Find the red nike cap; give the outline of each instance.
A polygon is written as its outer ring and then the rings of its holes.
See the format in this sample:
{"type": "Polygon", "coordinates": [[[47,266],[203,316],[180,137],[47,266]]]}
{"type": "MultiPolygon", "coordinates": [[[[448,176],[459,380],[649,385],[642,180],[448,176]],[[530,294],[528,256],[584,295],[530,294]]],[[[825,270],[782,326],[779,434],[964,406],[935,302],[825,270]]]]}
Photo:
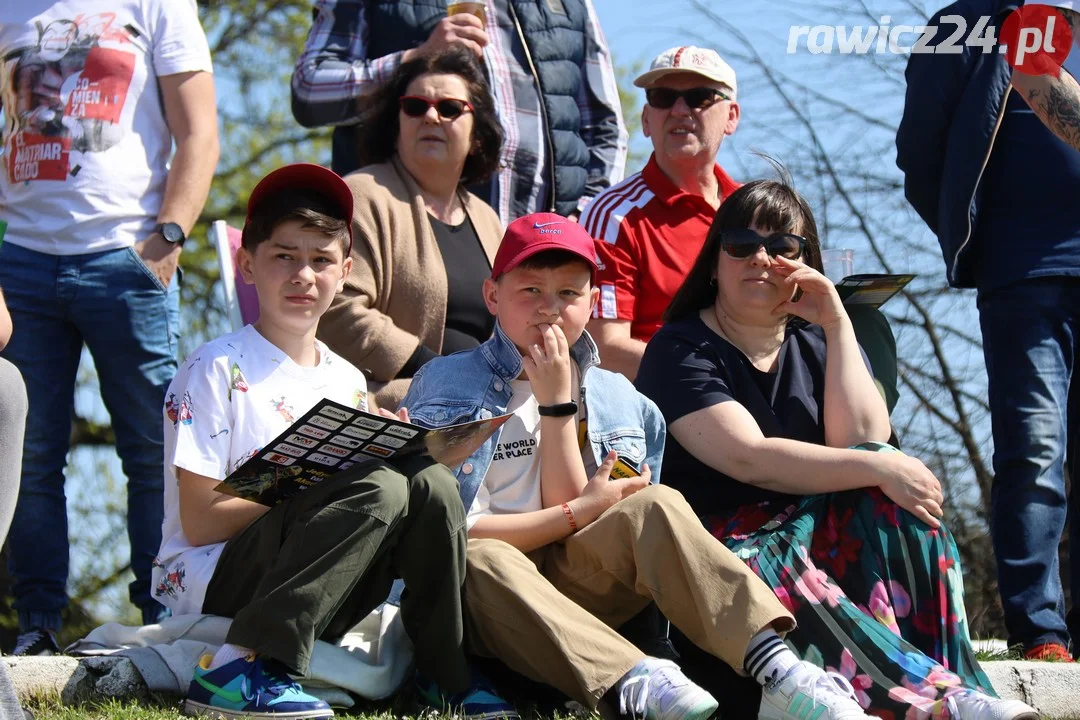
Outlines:
{"type": "Polygon", "coordinates": [[[515,220],[506,229],[492,266],[492,279],[514,269],[527,259],[538,253],[549,250],[562,250],[575,254],[588,264],[593,274],[599,268],[593,239],[578,222],[553,213],[534,213],[515,220]]]}

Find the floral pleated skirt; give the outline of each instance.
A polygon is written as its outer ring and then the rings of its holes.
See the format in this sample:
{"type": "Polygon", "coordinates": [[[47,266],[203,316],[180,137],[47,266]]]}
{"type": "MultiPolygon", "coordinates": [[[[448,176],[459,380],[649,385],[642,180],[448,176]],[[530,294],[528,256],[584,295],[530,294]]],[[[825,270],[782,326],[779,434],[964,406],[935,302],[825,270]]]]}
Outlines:
{"type": "MultiPolygon", "coordinates": [[[[743,506],[730,513],[705,517],[708,529],[755,571],[774,591],[799,624],[785,639],[800,657],[846,678],[855,690],[857,700],[868,713],[892,720],[917,720],[950,717],[945,698],[967,688],[995,694],[973,653],[965,613],[962,571],[954,539],[945,527],[936,531],[903,510],[876,488],[803,497],[797,504],[776,501],[743,506]]],[[[875,443],[863,449],[897,452],[891,447],[875,443]]]]}

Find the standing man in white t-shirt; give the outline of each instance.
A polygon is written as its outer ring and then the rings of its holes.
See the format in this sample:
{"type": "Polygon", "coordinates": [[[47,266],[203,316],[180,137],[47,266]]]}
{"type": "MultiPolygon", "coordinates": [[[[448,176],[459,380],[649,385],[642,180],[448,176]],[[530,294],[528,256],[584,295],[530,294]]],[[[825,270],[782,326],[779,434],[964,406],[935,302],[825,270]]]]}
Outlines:
{"type": "Polygon", "coordinates": [[[182,246],[205,202],[218,156],[215,98],[209,49],[193,0],[27,0],[0,3],[0,105],[4,114],[0,215],[9,225],[0,250],[0,278],[14,322],[20,329],[2,353],[26,379],[30,409],[25,440],[19,502],[8,541],[21,634],[14,654],[50,654],[57,651],[53,637],[67,603],[68,537],[64,482],[77,367],[84,342],[94,358],[103,399],[110,414],[128,487],[128,531],[134,576],[129,595],[147,623],[158,619],[163,608],[150,595],[151,563],[161,541],[163,443],[160,416],[165,391],[176,371],[180,289],[178,263],[182,246]]]}

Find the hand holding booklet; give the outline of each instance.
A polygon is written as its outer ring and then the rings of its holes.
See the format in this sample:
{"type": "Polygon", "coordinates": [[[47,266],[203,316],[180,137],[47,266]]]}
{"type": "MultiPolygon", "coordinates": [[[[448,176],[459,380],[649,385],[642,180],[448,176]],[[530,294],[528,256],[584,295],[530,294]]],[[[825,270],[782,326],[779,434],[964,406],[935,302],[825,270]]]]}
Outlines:
{"type": "Polygon", "coordinates": [[[324,399],[214,488],[219,492],[272,506],[360,462],[425,454],[452,467],[458,465],[481,446],[511,415],[505,415],[434,429],[426,429],[398,419],[380,416],[324,399]]]}

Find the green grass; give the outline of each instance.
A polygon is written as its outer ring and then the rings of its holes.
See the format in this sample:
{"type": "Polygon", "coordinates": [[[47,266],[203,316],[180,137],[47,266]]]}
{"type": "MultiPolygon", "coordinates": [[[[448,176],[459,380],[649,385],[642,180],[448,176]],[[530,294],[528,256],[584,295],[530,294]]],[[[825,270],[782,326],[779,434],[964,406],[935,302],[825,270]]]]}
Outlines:
{"type": "Polygon", "coordinates": [[[1004,661],[1023,660],[1023,649],[1022,645],[1016,645],[1001,651],[978,651],[975,653],[976,657],[980,662],[997,661],[1004,661]]]}
{"type": "MultiPolygon", "coordinates": [[[[34,714],[35,720],[181,720],[186,717],[181,712],[183,701],[175,697],[160,696],[147,703],[140,703],[132,701],[123,702],[115,700],[72,706],[63,706],[56,698],[40,698],[27,703],[26,707],[34,714]]],[[[399,715],[389,706],[380,707],[356,707],[350,714],[340,711],[335,711],[335,717],[358,720],[396,720],[400,718],[420,718],[420,715],[399,715]]],[[[424,720],[440,720],[440,715],[430,712],[423,715],[424,720]]],[[[445,720],[451,719],[447,714],[445,720]]]]}
{"type": "MultiPolygon", "coordinates": [[[[159,696],[145,703],[111,700],[64,707],[56,696],[34,698],[25,706],[34,714],[35,720],[182,720],[186,718],[181,712],[183,700],[174,696],[159,696]]],[[[400,693],[393,702],[374,703],[361,701],[349,711],[335,710],[335,718],[349,720],[452,720],[454,716],[419,707],[409,693],[400,693]]],[[[523,720],[583,720],[601,720],[599,715],[583,715],[573,716],[562,714],[542,716],[526,707],[518,706],[523,720]]]]}

